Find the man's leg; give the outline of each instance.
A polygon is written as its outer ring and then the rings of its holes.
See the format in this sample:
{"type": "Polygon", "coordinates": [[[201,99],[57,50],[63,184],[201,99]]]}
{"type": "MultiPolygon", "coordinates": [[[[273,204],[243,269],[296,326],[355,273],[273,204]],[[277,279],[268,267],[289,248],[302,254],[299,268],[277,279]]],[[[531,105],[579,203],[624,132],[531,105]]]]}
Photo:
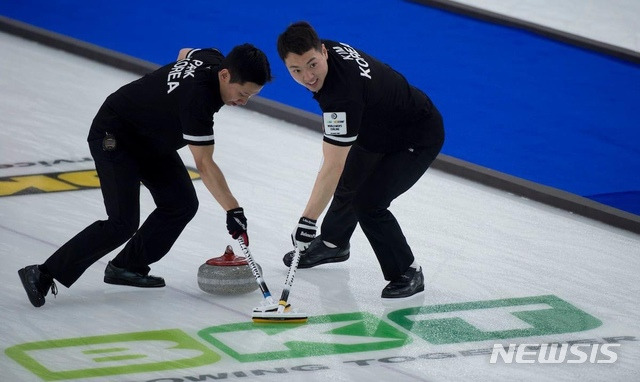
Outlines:
{"type": "Polygon", "coordinates": [[[190,220],[195,216],[198,206],[197,196],[191,179],[181,159],[176,152],[171,155],[149,159],[142,164],[142,182],[149,190],[157,207],[148,217],[128,243],[112,262],[116,267],[121,268],[144,275],[149,273],[149,265],[159,260],[168,252],[190,220]]]}
{"type": "Polygon", "coordinates": [[[323,240],[339,247],[346,247],[358,223],[358,218],[352,204],[355,197],[362,185],[374,170],[383,156],[383,154],[369,152],[355,144],[350,150],[346,160],[343,172],[338,184],[331,203],[323,220],[321,227],[321,232],[323,240]]]}
{"type": "Polygon", "coordinates": [[[66,243],[45,261],[43,268],[64,286],[69,287],[82,275],[85,270],[99,259],[128,240],[137,229],[139,222],[139,187],[138,166],[136,160],[126,151],[119,149],[112,151],[102,151],[102,140],[89,142],[89,146],[95,163],[100,182],[108,219],[94,222],[66,243]]]}
{"type": "Polygon", "coordinates": [[[414,185],[426,171],[439,151],[438,147],[417,149],[388,154],[382,159],[376,169],[361,187],[353,202],[353,206],[361,227],[368,239],[377,257],[386,280],[395,280],[401,277],[414,261],[414,256],[395,217],[388,209],[391,202],[414,185]]]}
{"type": "MultiPolygon", "coordinates": [[[[383,155],[378,153],[371,153],[357,145],[353,145],[349,151],[342,174],[335,191],[330,205],[321,225],[321,234],[312,241],[300,259],[299,268],[308,268],[327,263],[346,261],[350,255],[350,248],[349,241],[358,223],[352,204],[353,199],[359,187],[374,168],[383,155]]],[[[294,250],[284,255],[283,261],[286,266],[291,266],[294,250]]]]}

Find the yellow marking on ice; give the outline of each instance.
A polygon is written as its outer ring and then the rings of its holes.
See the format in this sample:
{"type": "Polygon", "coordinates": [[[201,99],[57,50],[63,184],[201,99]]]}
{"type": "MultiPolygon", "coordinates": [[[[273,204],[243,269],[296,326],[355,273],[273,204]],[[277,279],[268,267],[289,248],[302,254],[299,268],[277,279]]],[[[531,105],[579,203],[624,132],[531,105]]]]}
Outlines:
{"type": "Polygon", "coordinates": [[[0,181],[0,196],[7,196],[16,194],[32,188],[40,190],[44,192],[64,191],[77,189],[79,188],[70,184],[50,177],[45,175],[34,175],[32,176],[22,176],[10,177],[8,181],[0,181]]]}

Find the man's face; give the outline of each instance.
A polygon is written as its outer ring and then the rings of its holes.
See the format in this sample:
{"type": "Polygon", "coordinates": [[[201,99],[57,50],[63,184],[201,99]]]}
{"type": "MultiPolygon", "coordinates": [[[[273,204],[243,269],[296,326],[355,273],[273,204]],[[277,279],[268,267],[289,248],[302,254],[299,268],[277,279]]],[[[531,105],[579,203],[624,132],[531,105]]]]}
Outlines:
{"type": "Polygon", "coordinates": [[[218,73],[220,82],[220,92],[222,100],[225,105],[231,106],[244,105],[248,102],[249,98],[259,93],[263,87],[252,82],[246,82],[242,84],[238,83],[231,83],[230,81],[231,75],[227,69],[223,69],[218,73]]]}
{"type": "Polygon", "coordinates": [[[328,65],[327,61],[328,57],[326,49],[323,43],[321,51],[312,49],[300,55],[289,53],[284,60],[285,65],[293,79],[298,83],[304,86],[312,92],[316,92],[321,89],[328,72],[328,65]]]}

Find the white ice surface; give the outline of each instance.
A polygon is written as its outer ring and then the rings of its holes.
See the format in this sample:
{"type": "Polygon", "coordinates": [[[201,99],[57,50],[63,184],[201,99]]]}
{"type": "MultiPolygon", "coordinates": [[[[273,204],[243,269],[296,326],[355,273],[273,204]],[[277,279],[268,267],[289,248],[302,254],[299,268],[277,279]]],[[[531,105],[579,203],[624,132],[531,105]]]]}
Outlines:
{"type": "Polygon", "coordinates": [[[451,2],[464,4],[540,25],[586,38],[631,50],[640,53],[640,2],[633,0],[494,0],[455,0],[451,2]]]}
{"type": "MultiPolygon", "coordinates": [[[[364,311],[403,331],[385,315],[402,308],[546,295],[554,295],[602,321],[602,326],[583,332],[437,345],[409,332],[412,342],[394,349],[244,363],[238,361],[196,335],[200,330],[221,325],[250,322],[251,309],[262,300],[259,292],[223,298],[202,292],[195,281],[198,267],[207,259],[221,255],[227,244],[234,244],[226,232],[224,214],[199,180],[194,182],[201,202],[199,211],[167,256],[152,266],[152,273],[165,277],[168,287],[151,291],[103,284],[103,269],[113,253],[94,264],[71,289],[61,287],[57,298],[48,295],[46,305],[38,309],[30,305],[15,272],[23,266],[43,262],[55,249],[94,220],[105,218],[100,190],[0,197],[0,344],[0,381],[37,381],[42,380],[3,352],[7,349],[35,342],[178,328],[222,358],[210,365],[83,379],[93,381],[197,381],[198,376],[227,374],[228,380],[385,381],[477,381],[482,380],[637,381],[640,374],[640,341],[623,341],[616,364],[503,365],[489,363],[489,355],[461,356],[462,351],[493,347],[494,343],[534,343],[590,339],[601,342],[606,337],[626,336],[640,338],[640,236],[431,169],[426,175],[391,207],[425,272],[426,292],[404,301],[385,302],[378,296],[385,283],[364,234],[358,228],[351,242],[352,257],[348,262],[298,271],[290,298],[292,305],[311,316],[364,311]],[[284,368],[288,374],[268,373],[257,377],[250,370],[284,368]],[[452,353],[455,357],[431,360],[418,357],[430,353],[452,353]],[[294,367],[313,364],[325,366],[321,371],[299,371],[294,367]],[[365,367],[348,361],[371,359],[365,367]]],[[[133,79],[134,75],[0,33],[0,164],[15,164],[0,170],[0,177],[90,169],[93,163],[80,161],[90,155],[85,140],[91,120],[106,95],[133,79]],[[61,158],[75,163],[49,164],[61,158]],[[23,168],[24,162],[46,162],[23,168]]],[[[225,107],[216,117],[216,159],[248,217],[252,252],[277,297],[287,274],[280,257],[290,246],[289,236],[305,204],[321,159],[319,134],[245,109],[225,107]]],[[[30,353],[38,362],[57,372],[85,367],[82,354],[68,351],[30,353]]],[[[257,332],[243,336],[224,335],[237,351],[272,350],[283,347],[257,332]]],[[[316,325],[292,332],[292,339],[349,343],[358,340],[321,333],[316,325]]],[[[484,330],[514,326],[513,317],[486,313],[484,330]]],[[[142,218],[154,208],[148,192],[142,191],[142,218]]],[[[163,357],[162,347],[150,347],[149,356],[163,357]]],[[[187,150],[181,152],[188,166],[194,164],[187,150]]]]}

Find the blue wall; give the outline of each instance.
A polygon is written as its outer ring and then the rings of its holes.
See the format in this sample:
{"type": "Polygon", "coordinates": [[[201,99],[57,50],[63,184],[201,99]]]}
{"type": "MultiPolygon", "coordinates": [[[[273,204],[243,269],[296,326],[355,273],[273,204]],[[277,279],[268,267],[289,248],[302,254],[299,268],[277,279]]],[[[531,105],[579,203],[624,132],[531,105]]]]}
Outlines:
{"type": "Polygon", "coordinates": [[[549,186],[571,192],[640,215],[640,115],[636,110],[640,102],[640,66],[540,37],[528,32],[491,24],[405,1],[379,0],[372,1],[272,2],[249,0],[236,3],[195,0],[183,4],[173,1],[56,1],[22,0],[0,2],[0,14],[12,18],[159,64],[172,61],[181,47],[216,46],[226,53],[238,43],[251,42],[268,53],[276,79],[262,91],[261,96],[314,112],[320,111],[307,90],[294,83],[277,56],[275,42],[279,33],[291,22],[303,19],[312,22],[322,37],[343,41],[365,50],[404,73],[409,80],[427,92],[440,108],[445,118],[447,138],[443,152],[461,159],[549,186]]]}

